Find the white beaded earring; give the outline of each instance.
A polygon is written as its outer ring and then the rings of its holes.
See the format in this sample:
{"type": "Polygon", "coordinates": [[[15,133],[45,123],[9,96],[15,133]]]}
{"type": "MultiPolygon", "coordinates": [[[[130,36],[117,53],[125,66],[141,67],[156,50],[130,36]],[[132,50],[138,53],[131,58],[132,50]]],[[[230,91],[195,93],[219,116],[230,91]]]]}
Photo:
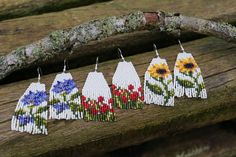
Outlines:
{"type": "Polygon", "coordinates": [[[160,58],[155,44],[153,44],[154,50],[156,53],[157,57],[152,59],[152,60],[146,72],[145,71],[144,86],[144,98],[145,102],[149,104],[152,103],[159,105],[168,106],[174,106],[174,87],[172,79],[171,71],[170,71],[166,61],[165,59],[160,58]]]}
{"type": "Polygon", "coordinates": [[[109,87],[104,77],[102,72],[97,72],[98,64],[98,56],[96,60],[95,70],[94,72],[90,72],[88,75],[83,88],[82,91],[82,98],[81,96],[82,101],[82,105],[84,108],[84,119],[87,121],[92,121],[90,120],[97,121],[114,121],[115,119],[115,115],[113,107],[113,100],[111,96],[111,92],[109,87]]]}
{"type": "Polygon", "coordinates": [[[204,83],[203,78],[201,74],[201,71],[199,67],[196,62],[191,53],[186,53],[180,41],[179,42],[182,52],[179,53],[177,57],[174,69],[174,78],[175,94],[177,97],[181,97],[185,95],[190,98],[193,97],[198,97],[203,98],[201,99],[207,98],[207,94],[204,83]]]}
{"type": "Polygon", "coordinates": [[[122,61],[118,63],[116,70],[112,79],[112,93],[114,101],[114,106],[123,109],[134,109],[143,108],[144,103],[143,101],[144,99],[142,87],[140,81],[140,79],[132,63],[133,62],[127,61],[125,60],[120,49],[117,50],[120,54],[122,61]]]}
{"type": "Polygon", "coordinates": [[[63,72],[59,74],[57,74],[54,80],[50,89],[49,102],[50,105],[49,110],[49,118],[52,119],[68,119],[66,120],[73,119],[82,119],[83,117],[83,109],[81,105],[80,96],[77,86],[73,78],[72,77],[71,73],[67,72],[66,71],[66,60],[64,60],[64,65],[63,72]]]}
{"type": "Polygon", "coordinates": [[[27,132],[33,134],[47,134],[47,122],[48,108],[47,103],[48,97],[46,93],[45,84],[40,83],[40,68],[37,69],[38,73],[38,82],[35,82],[31,83],[19,100],[16,107],[15,112],[12,118],[11,125],[11,130],[14,130],[22,132],[27,132]]]}

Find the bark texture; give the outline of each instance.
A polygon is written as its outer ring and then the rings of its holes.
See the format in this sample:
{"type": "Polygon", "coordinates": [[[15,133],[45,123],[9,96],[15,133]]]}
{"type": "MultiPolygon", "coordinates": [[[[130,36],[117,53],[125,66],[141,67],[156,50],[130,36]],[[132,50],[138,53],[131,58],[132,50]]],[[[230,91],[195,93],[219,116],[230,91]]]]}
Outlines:
{"type": "Polygon", "coordinates": [[[61,30],[55,31],[50,34],[46,37],[36,42],[26,46],[24,46],[12,51],[12,52],[5,56],[0,57],[0,79],[2,79],[14,71],[34,65],[43,63],[51,59],[58,57],[65,57],[76,52],[72,51],[78,47],[91,41],[105,39],[114,35],[138,31],[143,30],[149,30],[156,29],[159,31],[168,32],[176,35],[180,35],[181,31],[189,30],[203,34],[210,35],[227,40],[227,41],[236,42],[236,28],[228,24],[215,22],[206,20],[183,16],[179,14],[167,14],[163,12],[157,11],[159,12],[144,13],[140,11],[136,11],[127,15],[121,16],[117,16],[108,17],[103,19],[95,20],[85,23],[68,30],[61,30]]]}

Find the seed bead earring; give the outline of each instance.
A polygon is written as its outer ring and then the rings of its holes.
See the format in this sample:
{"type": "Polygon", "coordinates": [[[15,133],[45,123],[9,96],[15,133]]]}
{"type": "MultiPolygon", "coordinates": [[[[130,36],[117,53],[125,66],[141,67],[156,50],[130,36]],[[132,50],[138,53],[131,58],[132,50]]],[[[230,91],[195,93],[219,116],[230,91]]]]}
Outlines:
{"type": "Polygon", "coordinates": [[[52,119],[68,119],[66,120],[73,119],[82,119],[83,117],[83,109],[81,105],[80,96],[78,88],[71,74],[72,73],[66,72],[66,60],[64,60],[64,65],[63,72],[59,74],[57,74],[54,80],[50,89],[49,104],[50,104],[49,111],[49,118],[52,119]]]}
{"type": "Polygon", "coordinates": [[[186,53],[180,41],[179,42],[180,47],[182,51],[182,52],[179,53],[177,57],[174,69],[174,78],[175,94],[177,97],[181,97],[185,95],[190,98],[194,97],[198,97],[203,99],[207,98],[207,95],[203,79],[200,68],[199,67],[196,62],[191,53],[186,53]]]}
{"type": "Polygon", "coordinates": [[[23,132],[27,132],[33,134],[47,134],[47,122],[48,108],[47,103],[48,97],[46,93],[45,84],[40,83],[40,68],[37,69],[38,73],[38,82],[35,82],[31,83],[24,93],[20,98],[15,109],[15,112],[12,118],[11,125],[11,130],[12,130],[23,132]]]}
{"type": "Polygon", "coordinates": [[[140,81],[140,79],[132,63],[133,62],[127,61],[125,60],[120,49],[118,49],[118,51],[121,57],[122,61],[118,63],[117,67],[112,79],[112,93],[114,101],[114,106],[118,108],[125,109],[138,109],[143,108],[144,104],[144,100],[143,91],[140,81]]]}
{"type": "Polygon", "coordinates": [[[172,76],[166,61],[165,59],[160,58],[155,44],[153,44],[154,50],[156,53],[157,58],[153,58],[146,72],[145,71],[144,86],[144,99],[147,104],[153,103],[158,105],[167,106],[174,106],[174,87],[172,79],[172,76]]]}
{"type": "Polygon", "coordinates": [[[81,98],[82,102],[82,105],[84,109],[84,119],[87,121],[115,121],[115,115],[113,107],[113,100],[111,96],[111,92],[106,80],[105,80],[104,76],[102,72],[97,72],[98,66],[98,56],[96,60],[95,70],[94,72],[90,72],[87,77],[84,86],[82,90],[82,94],[81,98]]]}

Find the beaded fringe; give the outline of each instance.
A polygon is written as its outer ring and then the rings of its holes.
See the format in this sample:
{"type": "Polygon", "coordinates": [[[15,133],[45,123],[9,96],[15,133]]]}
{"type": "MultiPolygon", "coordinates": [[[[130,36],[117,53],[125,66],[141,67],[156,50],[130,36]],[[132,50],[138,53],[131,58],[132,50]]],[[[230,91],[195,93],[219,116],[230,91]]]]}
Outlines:
{"type": "Polygon", "coordinates": [[[45,89],[45,84],[42,84],[38,82],[36,83],[31,83],[30,85],[21,97],[18,102],[15,110],[15,114],[13,115],[11,123],[11,130],[19,131],[22,132],[27,132],[33,134],[47,134],[47,116],[48,112],[47,107],[47,97],[45,89]]]}
{"type": "Polygon", "coordinates": [[[126,109],[132,109],[143,108],[144,103],[143,102],[144,99],[143,92],[140,81],[139,77],[132,63],[133,62],[121,61],[123,62],[119,62],[113,77],[112,82],[112,94],[114,101],[114,106],[119,108],[126,109]]]}
{"type": "Polygon", "coordinates": [[[193,97],[199,97],[203,99],[207,98],[207,94],[204,83],[203,78],[201,74],[201,70],[200,69],[196,63],[191,53],[182,52],[184,53],[178,53],[177,59],[175,64],[174,73],[174,80],[175,92],[175,96],[180,97],[184,96],[185,95],[190,98],[193,97]]]}
{"type": "Polygon", "coordinates": [[[73,119],[82,119],[83,117],[83,110],[80,99],[80,95],[78,89],[74,80],[73,79],[71,74],[63,72],[64,73],[58,74],[57,74],[55,79],[52,84],[52,86],[50,90],[49,103],[50,104],[49,109],[49,118],[52,119],[68,119],[66,120],[73,119]]]}
{"type": "Polygon", "coordinates": [[[151,103],[159,105],[168,106],[174,106],[174,87],[172,79],[172,76],[169,70],[166,60],[158,57],[153,59],[152,60],[146,72],[145,71],[144,86],[144,100],[147,104],[151,104],[151,103]],[[152,71],[149,70],[151,69],[156,70],[152,72],[152,71]]]}
{"type": "Polygon", "coordinates": [[[82,101],[82,105],[84,109],[84,119],[88,121],[92,120],[97,121],[113,121],[115,120],[115,116],[114,111],[112,104],[113,104],[113,99],[111,98],[111,94],[110,89],[102,73],[98,72],[94,71],[96,72],[90,72],[88,75],[83,88],[82,91],[82,98],[81,96],[82,101]]]}

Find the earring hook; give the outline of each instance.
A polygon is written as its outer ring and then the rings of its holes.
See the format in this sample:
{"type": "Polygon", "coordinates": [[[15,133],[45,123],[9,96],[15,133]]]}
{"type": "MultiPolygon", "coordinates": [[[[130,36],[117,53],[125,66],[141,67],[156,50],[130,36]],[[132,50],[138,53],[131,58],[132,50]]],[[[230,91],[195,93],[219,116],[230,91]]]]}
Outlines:
{"type": "Polygon", "coordinates": [[[125,61],[124,56],[123,58],[122,52],[120,48],[118,48],[118,52],[120,55],[122,60],[125,61]]]}
{"type": "Polygon", "coordinates": [[[180,47],[183,52],[185,52],[185,51],[180,41],[181,40],[178,40],[180,47]]]}
{"type": "Polygon", "coordinates": [[[99,57],[96,58],[95,70],[97,73],[98,65],[98,61],[99,57]]]}
{"type": "Polygon", "coordinates": [[[38,82],[40,82],[42,71],[40,67],[37,68],[38,76],[38,82]],[[41,74],[40,75],[40,73],[41,73],[41,74]]]}
{"type": "Polygon", "coordinates": [[[67,61],[68,60],[64,59],[64,63],[63,72],[67,71],[66,70],[66,65],[67,61]]]}
{"type": "Polygon", "coordinates": [[[159,56],[159,54],[157,48],[155,44],[153,44],[153,48],[157,56],[158,58],[159,56]]]}

